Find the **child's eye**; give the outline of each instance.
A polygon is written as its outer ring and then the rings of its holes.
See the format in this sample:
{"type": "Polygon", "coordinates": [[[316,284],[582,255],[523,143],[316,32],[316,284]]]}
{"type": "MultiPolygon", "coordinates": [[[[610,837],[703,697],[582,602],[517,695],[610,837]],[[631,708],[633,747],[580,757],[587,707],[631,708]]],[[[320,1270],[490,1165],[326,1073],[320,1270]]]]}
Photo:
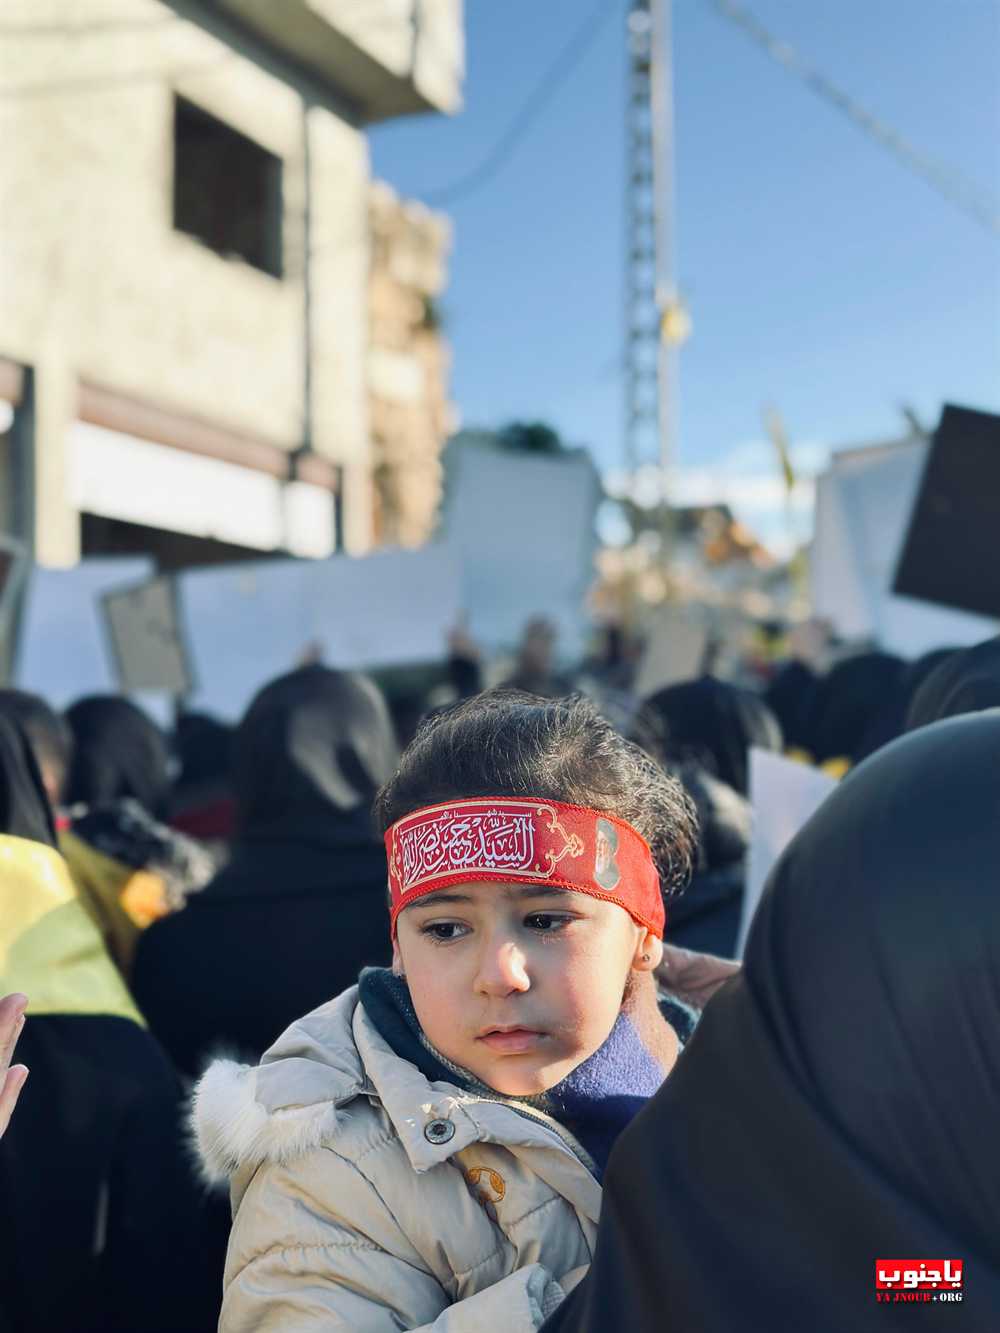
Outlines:
{"type": "Polygon", "coordinates": [[[551,913],[534,913],[525,918],[525,924],[534,930],[544,933],[553,933],[567,926],[574,919],[570,916],[551,913]]]}
{"type": "Polygon", "coordinates": [[[421,927],[421,934],[429,937],[438,942],[449,942],[461,937],[468,930],[462,923],[451,921],[444,922],[433,922],[421,927]]]}

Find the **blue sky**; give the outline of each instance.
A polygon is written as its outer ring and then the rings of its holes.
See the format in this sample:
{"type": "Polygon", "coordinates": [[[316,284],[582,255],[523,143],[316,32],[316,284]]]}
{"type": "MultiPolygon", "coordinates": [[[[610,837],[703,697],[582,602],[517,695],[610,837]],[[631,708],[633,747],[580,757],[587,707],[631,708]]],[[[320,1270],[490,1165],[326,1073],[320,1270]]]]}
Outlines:
{"type": "MultiPolygon", "coordinates": [[[[679,493],[688,499],[727,498],[775,544],[785,535],[772,447],[762,437],[761,408],[770,401],[780,409],[804,471],[818,466],[828,449],[900,434],[902,401],[933,423],[944,399],[1000,411],[1000,238],[983,230],[908,172],[701,0],[675,0],[677,272],[694,324],[680,361],[679,493]]],[[[605,0],[611,12],[581,63],[505,166],[484,188],[448,206],[456,229],[450,288],[443,303],[455,359],[453,391],[465,424],[490,426],[515,418],[546,418],[570,441],[589,446],[603,470],[619,465],[622,448],[622,389],[616,365],[622,343],[624,0],[605,0]]],[[[811,63],[924,152],[959,169],[1000,200],[1000,2],[984,0],[748,0],[755,14],[811,63]]],[[[465,110],[456,118],[427,117],[389,124],[371,133],[374,170],[404,194],[423,198],[479,165],[570,34],[593,8],[592,0],[466,0],[468,63],[465,110]]],[[[809,487],[797,496],[800,532],[808,527],[809,487]]]]}

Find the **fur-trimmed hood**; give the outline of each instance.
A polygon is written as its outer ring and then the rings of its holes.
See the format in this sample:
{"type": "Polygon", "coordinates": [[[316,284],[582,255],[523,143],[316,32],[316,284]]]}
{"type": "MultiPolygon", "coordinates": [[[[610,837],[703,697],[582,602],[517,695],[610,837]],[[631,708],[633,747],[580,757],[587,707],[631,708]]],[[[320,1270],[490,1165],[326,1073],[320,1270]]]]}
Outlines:
{"type": "Polygon", "coordinates": [[[296,1022],[283,1033],[255,1067],[227,1059],[214,1060],[195,1089],[191,1125],[205,1177],[215,1184],[226,1180],[242,1166],[254,1167],[267,1160],[284,1163],[315,1148],[335,1130],[339,1110],[366,1089],[365,1071],[352,1033],[352,1020],[358,1003],[356,986],[296,1022]]]}

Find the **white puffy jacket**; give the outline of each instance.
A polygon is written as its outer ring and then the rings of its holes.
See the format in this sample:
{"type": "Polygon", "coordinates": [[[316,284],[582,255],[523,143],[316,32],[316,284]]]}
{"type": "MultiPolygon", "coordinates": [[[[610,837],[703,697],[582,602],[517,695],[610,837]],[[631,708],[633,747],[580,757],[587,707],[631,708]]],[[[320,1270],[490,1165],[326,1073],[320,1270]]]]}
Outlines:
{"type": "Polygon", "coordinates": [[[450,1083],[430,1082],[414,1065],[396,1055],[374,1027],[353,988],[290,1027],[254,1068],[219,1060],[208,1070],[196,1093],[194,1123],[207,1173],[231,1178],[234,1221],[227,1259],[220,1333],[325,1332],[523,1333],[537,1329],[591,1262],[602,1193],[582,1149],[558,1123],[531,1108],[471,1094],[450,1083]]]}

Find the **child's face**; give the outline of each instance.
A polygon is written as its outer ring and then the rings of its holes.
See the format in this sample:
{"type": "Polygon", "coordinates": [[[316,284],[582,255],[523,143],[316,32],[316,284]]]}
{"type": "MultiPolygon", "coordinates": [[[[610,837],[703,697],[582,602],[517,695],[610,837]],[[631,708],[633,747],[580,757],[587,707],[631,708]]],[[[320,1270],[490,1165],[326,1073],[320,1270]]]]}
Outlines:
{"type": "Polygon", "coordinates": [[[458,884],[418,900],[398,915],[394,965],[405,973],[417,1016],[426,1036],[439,1052],[506,1096],[529,1096],[550,1089],[603,1044],[617,1021],[629,972],[652,970],[662,957],[662,943],[618,906],[581,893],[521,884],[477,882],[458,884]]]}

